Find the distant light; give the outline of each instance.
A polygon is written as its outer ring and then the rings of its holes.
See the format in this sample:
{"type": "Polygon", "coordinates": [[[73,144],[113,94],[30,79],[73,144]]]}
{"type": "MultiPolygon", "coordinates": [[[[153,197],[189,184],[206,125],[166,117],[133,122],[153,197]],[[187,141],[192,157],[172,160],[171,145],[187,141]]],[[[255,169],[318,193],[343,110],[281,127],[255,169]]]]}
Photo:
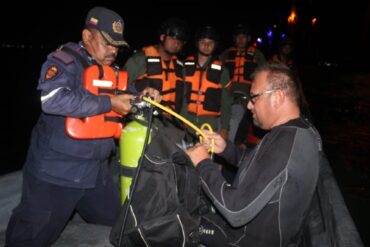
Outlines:
{"type": "Polygon", "coordinates": [[[257,40],[258,43],[261,44],[262,44],[263,41],[262,38],[258,37],[257,40]]]}
{"type": "Polygon", "coordinates": [[[313,18],[312,18],[311,22],[312,26],[315,26],[317,23],[317,18],[315,17],[313,18]]]}
{"type": "Polygon", "coordinates": [[[0,48],[5,49],[39,49],[39,48],[43,49],[45,47],[42,45],[40,45],[40,47],[30,44],[15,44],[5,43],[1,43],[0,46],[0,48]]]}
{"type": "Polygon", "coordinates": [[[277,25],[275,24],[272,26],[275,28],[277,28],[277,25]]]}
{"type": "Polygon", "coordinates": [[[270,28],[267,33],[267,37],[270,38],[272,38],[273,34],[272,30],[270,28]]]}
{"type": "Polygon", "coordinates": [[[1,44],[1,47],[4,48],[13,48],[16,46],[14,44],[10,44],[5,43],[1,44]]]}
{"type": "Polygon", "coordinates": [[[285,39],[286,38],[286,34],[282,33],[281,35],[281,39],[285,39]]]}
{"type": "Polygon", "coordinates": [[[295,24],[297,21],[297,16],[295,10],[296,9],[292,9],[291,13],[288,18],[288,24],[295,24]]]}

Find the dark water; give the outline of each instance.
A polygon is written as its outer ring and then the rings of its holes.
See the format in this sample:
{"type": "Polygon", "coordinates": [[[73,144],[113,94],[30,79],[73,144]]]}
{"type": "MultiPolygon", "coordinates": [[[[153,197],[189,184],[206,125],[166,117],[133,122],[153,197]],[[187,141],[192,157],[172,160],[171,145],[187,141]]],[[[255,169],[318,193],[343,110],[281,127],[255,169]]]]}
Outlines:
{"type": "MultiPolygon", "coordinates": [[[[338,65],[338,67],[325,67],[317,65],[303,66],[299,70],[314,122],[322,135],[325,151],[335,173],[336,178],[344,196],[349,209],[365,245],[370,244],[368,233],[370,225],[366,219],[370,219],[370,214],[368,210],[370,203],[370,87],[370,72],[358,67],[351,70],[350,66],[338,65]]],[[[6,58],[6,66],[2,65],[3,76],[2,81],[1,108],[1,127],[2,133],[0,154],[1,160],[0,175],[22,168],[29,142],[31,130],[37,119],[40,109],[39,94],[36,89],[40,68],[45,59],[47,54],[53,47],[42,48],[38,47],[20,49],[1,49],[6,58]]]]}
{"type": "Polygon", "coordinates": [[[39,94],[36,90],[38,79],[42,62],[45,60],[47,52],[46,49],[16,48],[9,48],[7,49],[1,49],[2,55],[6,58],[6,62],[2,66],[3,77],[2,82],[3,87],[0,99],[1,101],[1,122],[2,138],[0,138],[1,146],[0,152],[1,164],[0,173],[6,173],[15,170],[20,169],[24,160],[32,127],[36,121],[40,111],[39,94]]]}
{"type": "Polygon", "coordinates": [[[301,76],[306,95],[308,99],[315,124],[319,130],[323,139],[324,149],[328,157],[345,200],[348,208],[355,222],[365,246],[370,246],[370,238],[368,234],[370,225],[369,221],[370,217],[369,209],[370,205],[370,89],[370,71],[357,64],[347,64],[343,63],[335,67],[305,66],[301,72],[301,76]]]}

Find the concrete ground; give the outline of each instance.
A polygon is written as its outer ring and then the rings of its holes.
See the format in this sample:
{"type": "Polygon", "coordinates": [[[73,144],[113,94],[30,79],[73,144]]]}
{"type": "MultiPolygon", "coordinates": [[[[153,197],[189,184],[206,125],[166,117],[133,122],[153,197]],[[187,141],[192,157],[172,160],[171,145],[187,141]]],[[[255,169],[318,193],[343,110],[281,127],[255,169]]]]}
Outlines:
{"type": "MultiPolygon", "coordinates": [[[[65,229],[62,234],[53,247],[105,247],[112,246],[109,241],[110,227],[85,223],[77,214],[70,222],[65,229]]],[[[0,177],[0,246],[5,246],[5,232],[12,210],[19,202],[22,182],[22,174],[20,170],[0,177]]]]}

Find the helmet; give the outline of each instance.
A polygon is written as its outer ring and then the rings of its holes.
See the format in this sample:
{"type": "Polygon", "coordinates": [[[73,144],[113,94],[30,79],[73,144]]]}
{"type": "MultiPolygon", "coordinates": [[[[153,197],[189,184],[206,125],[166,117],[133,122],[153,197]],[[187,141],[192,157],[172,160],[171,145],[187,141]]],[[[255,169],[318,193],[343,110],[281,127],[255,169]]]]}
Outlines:
{"type": "Polygon", "coordinates": [[[220,38],[219,35],[219,34],[215,28],[211,26],[203,26],[199,28],[195,34],[195,40],[196,42],[200,40],[200,39],[207,38],[212,40],[216,42],[218,42],[220,38]]]}
{"type": "Polygon", "coordinates": [[[163,22],[160,27],[159,31],[159,35],[165,34],[167,36],[184,41],[184,42],[187,40],[188,36],[188,31],[187,24],[183,20],[175,18],[170,18],[163,22]]]}
{"type": "Polygon", "coordinates": [[[250,31],[248,27],[246,25],[242,24],[236,24],[238,25],[234,26],[233,31],[232,33],[234,37],[240,34],[244,34],[244,35],[248,36],[250,35],[250,31]]]}

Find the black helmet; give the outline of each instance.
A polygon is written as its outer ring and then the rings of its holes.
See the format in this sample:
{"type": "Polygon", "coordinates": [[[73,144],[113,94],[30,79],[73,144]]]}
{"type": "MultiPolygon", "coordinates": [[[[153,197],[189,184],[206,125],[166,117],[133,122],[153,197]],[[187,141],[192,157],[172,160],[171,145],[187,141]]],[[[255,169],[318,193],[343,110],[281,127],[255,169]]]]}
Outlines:
{"type": "Polygon", "coordinates": [[[184,41],[184,42],[187,41],[188,35],[188,29],[187,24],[183,20],[175,18],[170,18],[163,22],[160,27],[159,31],[159,35],[165,34],[167,36],[184,41]]]}
{"type": "Polygon", "coordinates": [[[220,38],[219,35],[219,34],[215,28],[211,26],[203,26],[199,28],[195,34],[195,40],[196,42],[203,38],[207,38],[212,40],[216,42],[218,42],[220,38]]]}
{"type": "Polygon", "coordinates": [[[233,35],[234,37],[240,34],[245,34],[243,35],[249,36],[250,34],[249,28],[245,25],[243,24],[236,24],[238,25],[234,26],[233,31],[233,35]]]}

